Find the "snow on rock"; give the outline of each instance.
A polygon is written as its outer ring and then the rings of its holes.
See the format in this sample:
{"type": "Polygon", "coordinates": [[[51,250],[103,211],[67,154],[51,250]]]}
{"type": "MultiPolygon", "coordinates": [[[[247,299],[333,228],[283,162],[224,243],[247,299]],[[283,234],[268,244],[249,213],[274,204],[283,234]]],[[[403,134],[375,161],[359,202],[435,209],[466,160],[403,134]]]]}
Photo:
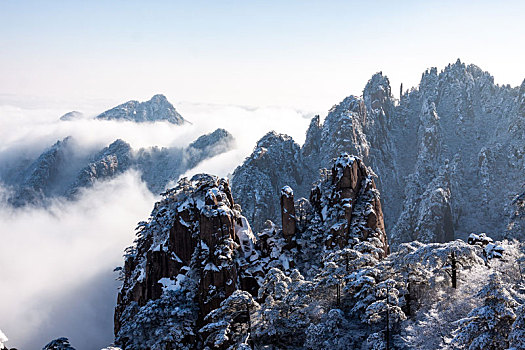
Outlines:
{"type": "Polygon", "coordinates": [[[325,118],[313,117],[304,144],[301,148],[285,135],[269,134],[260,140],[253,154],[235,170],[232,178],[233,192],[256,230],[262,229],[266,218],[278,223],[281,212],[273,203],[283,185],[291,185],[297,198],[308,196],[312,184],[317,178],[317,169],[330,167],[331,161],[345,151],[356,155],[377,172],[377,187],[383,194],[381,200],[386,210],[383,216],[394,246],[415,239],[425,242],[443,242],[458,238],[466,239],[469,232],[487,232],[496,239],[522,236],[523,220],[516,216],[515,194],[522,192],[525,157],[523,146],[525,139],[525,81],[519,88],[495,84],[492,76],[475,65],[467,65],[459,60],[440,71],[436,68],[428,69],[422,76],[419,86],[403,93],[398,102],[392,97],[389,79],[381,73],[375,74],[366,85],[362,98],[351,95],[329,110],[325,118]]]}
{"type": "MultiPolygon", "coordinates": [[[[141,314],[158,315],[168,311],[159,308],[173,298],[187,300],[186,311],[179,310],[182,306],[178,303],[171,304],[177,313],[191,315],[189,319],[197,318],[201,321],[206,314],[220,306],[222,301],[238,289],[241,284],[245,284],[244,275],[239,273],[237,259],[244,259],[254,254],[255,237],[248,223],[235,206],[227,180],[204,174],[199,174],[190,179],[184,178],[179,181],[177,186],[164,193],[164,199],[156,204],[149,220],[139,225],[138,239],[135,246],[129,248],[123,272],[123,285],[118,297],[119,301],[115,311],[115,331],[117,344],[127,349],[140,349],[147,344],[153,345],[174,346],[176,338],[164,338],[152,337],[151,341],[146,340],[153,335],[144,330],[144,340],[131,340],[129,337],[137,326],[136,318],[141,314]]],[[[177,330],[187,346],[191,345],[197,330],[179,325],[177,330]]]]}
{"type": "Polygon", "coordinates": [[[255,244],[256,242],[256,238],[251,229],[250,225],[248,221],[242,214],[235,224],[235,232],[241,245],[243,251],[246,258],[251,256],[254,251],[255,244]]]}
{"type": "Polygon", "coordinates": [[[467,243],[468,241],[468,244],[485,246],[488,244],[493,242],[493,239],[487,236],[487,234],[485,233],[475,234],[477,233],[471,233],[468,238],[467,243]]]}
{"type": "Polygon", "coordinates": [[[138,122],[145,122],[166,121],[174,124],[181,125],[187,122],[176,110],[164,95],[159,94],[154,96],[148,101],[144,102],[132,101],[127,102],[102,113],[96,117],[96,119],[107,120],[124,120],[138,122]]]}
{"type": "MultiPolygon", "coordinates": [[[[280,221],[281,213],[279,202],[275,200],[280,194],[281,189],[286,185],[294,189],[299,188],[302,183],[301,172],[310,174],[310,169],[302,167],[302,159],[299,145],[289,136],[271,131],[259,140],[254,151],[251,156],[247,158],[243,166],[236,169],[232,177],[232,188],[233,194],[242,208],[244,214],[250,222],[253,228],[257,231],[262,229],[266,220],[270,219],[276,222],[280,221]]],[[[317,169],[311,169],[314,176],[317,169]]],[[[305,192],[302,197],[307,197],[305,192]]]]}
{"type": "Polygon", "coordinates": [[[45,205],[54,197],[64,196],[73,200],[83,188],[89,187],[98,181],[109,180],[130,169],[135,169],[140,172],[141,178],[152,192],[157,194],[163,191],[169,182],[177,180],[181,174],[193,168],[203,161],[217,155],[231,150],[235,144],[235,140],[231,134],[223,129],[218,129],[213,132],[201,136],[185,148],[163,148],[153,147],[134,150],[126,141],[119,139],[97,152],[86,157],[75,141],[70,137],[61,140],[45,151],[35,160],[17,172],[13,170],[8,171],[1,180],[13,188],[14,193],[9,199],[9,203],[15,206],[34,205],[45,205]]]}
{"type": "MultiPolygon", "coordinates": [[[[294,203],[292,191],[286,190],[281,193],[281,214],[293,216],[294,234],[289,236],[285,228],[266,220],[264,230],[252,232],[249,220],[235,201],[227,180],[204,174],[180,180],[176,187],[165,192],[161,201],[155,204],[150,219],[139,223],[136,244],[126,250],[126,262],[121,276],[123,283],[115,312],[116,345],[126,349],[160,348],[183,349],[241,349],[273,347],[295,349],[359,349],[384,348],[389,341],[393,348],[426,348],[430,349],[465,348],[482,341],[490,348],[507,349],[511,344],[519,349],[521,320],[517,311],[525,301],[522,277],[517,269],[524,260],[522,246],[517,242],[493,242],[485,234],[472,234],[470,243],[460,240],[437,243],[400,243],[396,252],[390,254],[379,191],[375,185],[375,175],[360,157],[343,153],[332,161],[332,168],[319,170],[319,180],[311,189],[310,200],[303,198],[294,203]],[[492,280],[488,277],[496,271],[501,271],[501,278],[492,280]],[[497,342],[505,346],[490,347],[497,342]],[[390,338],[384,332],[388,326],[390,338]],[[493,324],[499,331],[490,330],[493,324]]],[[[428,191],[444,197],[446,190],[440,186],[428,191]]],[[[431,212],[440,214],[440,207],[431,212]]]]}
{"type": "Polygon", "coordinates": [[[293,196],[293,192],[292,188],[288,186],[284,186],[281,190],[281,195],[287,196],[288,197],[293,196]]]}
{"type": "Polygon", "coordinates": [[[241,214],[241,207],[234,202],[228,180],[205,174],[195,175],[192,179],[182,178],[176,187],[165,192],[161,201],[156,203],[149,219],[139,223],[136,244],[126,250],[126,258],[121,277],[123,281],[115,311],[115,325],[116,345],[129,349],[164,346],[182,349],[207,345],[225,349],[232,345],[241,346],[250,338],[248,322],[259,308],[254,297],[261,295],[262,288],[270,293],[269,276],[292,275],[290,288],[297,282],[303,284],[304,279],[297,268],[312,276],[317,272],[309,262],[327,254],[349,246],[361,254],[371,254],[376,262],[388,255],[388,251],[378,191],[375,187],[372,173],[359,158],[343,154],[334,163],[332,173],[322,178],[319,187],[319,196],[313,205],[306,205],[307,200],[303,198],[297,213],[303,222],[298,226],[292,187],[286,186],[282,189],[281,206],[283,218],[282,229],[268,221],[266,230],[253,234],[248,218],[241,214]],[[331,220],[323,222],[313,209],[321,205],[329,207],[331,220]],[[321,237],[321,244],[316,245],[314,236],[330,227],[338,227],[332,236],[321,237]],[[154,326],[167,314],[174,315],[160,326],[154,326]],[[231,309],[240,313],[238,317],[222,313],[231,309]],[[171,329],[161,337],[160,329],[171,329]],[[201,328],[188,327],[189,322],[201,328]],[[184,315],[188,320],[178,319],[184,315]],[[140,327],[140,336],[135,335],[140,327]],[[238,329],[232,333],[231,327],[238,329]],[[344,223],[338,222],[345,217],[344,223]]]}
{"type": "Polygon", "coordinates": [[[497,258],[503,258],[503,254],[505,250],[504,248],[499,245],[497,245],[493,243],[488,243],[484,249],[486,255],[488,259],[497,258]]]}

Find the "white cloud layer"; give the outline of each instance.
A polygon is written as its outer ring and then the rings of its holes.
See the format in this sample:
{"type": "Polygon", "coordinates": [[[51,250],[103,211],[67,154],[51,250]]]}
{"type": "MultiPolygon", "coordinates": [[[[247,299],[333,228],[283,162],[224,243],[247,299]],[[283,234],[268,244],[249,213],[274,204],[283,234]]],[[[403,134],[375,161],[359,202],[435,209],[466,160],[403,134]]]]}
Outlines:
{"type": "Polygon", "coordinates": [[[66,335],[82,349],[101,340],[106,342],[111,339],[111,320],[104,316],[111,316],[116,291],[112,269],[121,264],[123,248],[132,242],[133,230],[138,218],[148,216],[155,198],[139,180],[136,173],[130,172],[111,181],[96,184],[93,188],[84,192],[78,202],[66,202],[58,200],[48,209],[37,208],[11,209],[4,205],[0,211],[1,228],[0,263],[0,279],[4,287],[0,292],[1,327],[11,340],[9,346],[17,346],[23,349],[37,349],[53,338],[66,335]],[[113,303],[106,297],[112,295],[113,303]]]}

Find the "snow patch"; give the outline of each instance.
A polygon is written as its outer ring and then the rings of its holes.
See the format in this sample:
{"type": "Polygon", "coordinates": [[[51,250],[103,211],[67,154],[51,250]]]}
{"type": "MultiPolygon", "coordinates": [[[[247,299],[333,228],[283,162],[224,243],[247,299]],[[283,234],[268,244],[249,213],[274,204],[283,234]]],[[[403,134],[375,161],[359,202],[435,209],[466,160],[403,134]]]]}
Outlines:
{"type": "Polygon", "coordinates": [[[293,196],[293,191],[291,187],[286,185],[281,190],[281,195],[286,197],[289,198],[293,196]]]}
{"type": "Polygon", "coordinates": [[[8,339],[4,333],[3,333],[1,329],[0,330],[0,348],[3,348],[4,346],[4,342],[7,342],[8,340],[8,339]]]}
{"type": "Polygon", "coordinates": [[[175,280],[169,279],[171,278],[166,278],[166,277],[159,280],[158,283],[162,284],[163,292],[170,291],[177,291],[182,289],[181,283],[186,279],[186,276],[182,274],[178,274],[175,278],[175,280]]]}

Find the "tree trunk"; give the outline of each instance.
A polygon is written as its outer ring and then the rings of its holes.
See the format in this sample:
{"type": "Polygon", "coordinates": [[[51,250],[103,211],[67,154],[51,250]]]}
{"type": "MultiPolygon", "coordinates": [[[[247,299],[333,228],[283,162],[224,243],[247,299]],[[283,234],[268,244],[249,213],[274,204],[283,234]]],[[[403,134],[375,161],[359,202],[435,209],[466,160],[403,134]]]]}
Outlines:
{"type": "Polygon", "coordinates": [[[450,260],[451,258],[451,272],[452,286],[455,290],[457,287],[457,267],[455,254],[453,251],[451,254],[450,260]]]}
{"type": "Polygon", "coordinates": [[[387,282],[386,287],[387,285],[387,291],[386,302],[387,306],[386,315],[386,350],[390,350],[390,334],[389,315],[389,287],[387,282]]]}

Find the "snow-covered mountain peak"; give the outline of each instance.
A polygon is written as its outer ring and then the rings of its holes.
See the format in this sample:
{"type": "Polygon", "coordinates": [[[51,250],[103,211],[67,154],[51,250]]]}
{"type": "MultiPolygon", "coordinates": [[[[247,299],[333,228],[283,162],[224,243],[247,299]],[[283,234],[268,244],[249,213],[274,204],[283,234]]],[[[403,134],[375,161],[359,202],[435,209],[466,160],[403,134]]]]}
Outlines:
{"type": "MultiPolygon", "coordinates": [[[[232,179],[233,191],[238,201],[246,209],[247,217],[254,216],[253,227],[260,228],[263,223],[258,217],[276,218],[279,214],[276,206],[268,205],[266,199],[278,196],[282,178],[295,182],[294,194],[306,197],[313,179],[297,169],[327,167],[331,160],[345,150],[360,157],[374,168],[378,176],[377,183],[383,194],[382,200],[386,208],[385,221],[394,243],[414,239],[429,241],[441,241],[464,236],[470,232],[484,230],[498,238],[505,236],[506,212],[511,206],[510,199],[518,193],[523,182],[524,157],[523,152],[525,105],[525,82],[518,88],[496,85],[492,76],[473,64],[466,64],[459,60],[438,72],[437,68],[426,69],[418,87],[404,92],[396,105],[392,97],[387,77],[380,73],[375,74],[366,85],[362,99],[351,95],[330,109],[321,126],[320,118],[314,118],[308,131],[304,146],[287,155],[277,147],[273,148],[268,137],[263,140],[265,162],[254,162],[257,152],[235,171],[232,179]],[[256,192],[250,188],[250,178],[258,175],[260,184],[256,192]],[[291,163],[289,172],[284,165],[291,163]],[[418,232],[427,232],[418,237],[418,232]],[[267,171],[276,168],[281,171],[267,171]]],[[[275,146],[282,143],[276,139],[275,146]]]]}
{"type": "Polygon", "coordinates": [[[171,103],[167,99],[164,95],[158,94],[152,97],[149,101],[141,102],[132,100],[117,106],[97,116],[96,119],[109,120],[124,120],[138,122],[145,122],[166,121],[174,124],[181,125],[187,121],[179,114],[171,103]]]}
{"type": "Polygon", "coordinates": [[[206,134],[201,136],[191,143],[189,147],[197,149],[205,149],[211,146],[214,146],[221,142],[230,143],[234,142],[233,135],[226,130],[221,128],[219,128],[211,133],[206,134]]]}
{"type": "MultiPolygon", "coordinates": [[[[249,219],[243,216],[232,195],[228,180],[205,174],[179,180],[176,187],[165,192],[161,201],[156,203],[149,219],[139,223],[136,244],[128,249],[121,275],[123,282],[115,312],[115,343],[125,349],[161,348],[196,349],[244,349],[236,346],[246,338],[248,317],[260,308],[259,302],[279,300],[289,293],[295,284],[317,283],[321,286],[334,285],[335,277],[323,279],[322,274],[331,273],[336,261],[347,259],[347,271],[356,264],[353,259],[373,265],[387,257],[389,250],[384,227],[379,195],[369,170],[360,159],[345,153],[335,161],[332,176],[322,176],[319,182],[312,190],[310,206],[305,199],[300,200],[305,206],[298,205],[294,200],[293,186],[286,185],[280,188],[280,198],[273,198],[280,210],[282,229],[268,220],[265,231],[255,235],[252,231],[249,219]],[[285,279],[285,284],[273,279],[285,279]]],[[[256,340],[255,332],[266,332],[267,324],[254,321],[253,341],[267,343],[266,336],[256,340]]],[[[300,345],[305,339],[292,339],[291,344],[300,345]]],[[[276,139],[283,135],[271,133],[276,139]]]]}
{"type": "Polygon", "coordinates": [[[372,76],[372,77],[367,83],[363,91],[363,98],[365,102],[368,109],[372,110],[376,110],[380,108],[390,101],[392,100],[391,89],[389,79],[380,72],[378,72],[372,76]]]}
{"type": "Polygon", "coordinates": [[[60,120],[63,121],[69,121],[76,120],[84,118],[84,114],[78,111],[73,111],[69,112],[60,117],[60,120]]]}

